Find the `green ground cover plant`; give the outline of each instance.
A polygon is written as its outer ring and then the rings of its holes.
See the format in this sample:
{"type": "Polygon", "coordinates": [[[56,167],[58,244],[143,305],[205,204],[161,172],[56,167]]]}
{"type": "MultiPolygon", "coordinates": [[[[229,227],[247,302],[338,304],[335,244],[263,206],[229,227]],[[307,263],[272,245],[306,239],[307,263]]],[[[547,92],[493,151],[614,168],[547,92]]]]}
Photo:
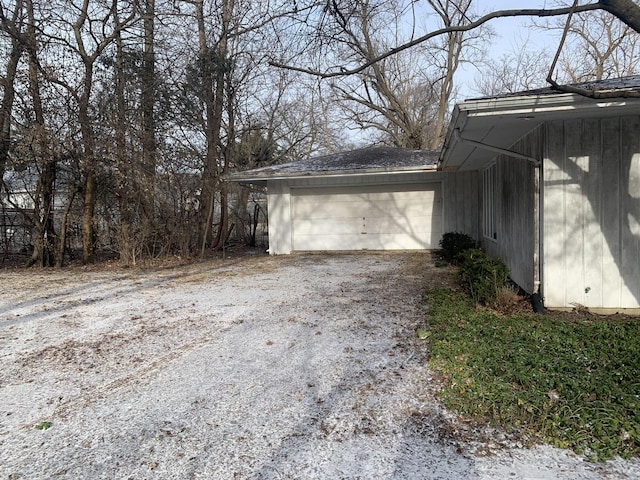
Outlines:
{"type": "Polygon", "coordinates": [[[486,309],[477,309],[473,300],[459,290],[439,289],[424,294],[428,308],[428,337],[430,352],[430,364],[442,381],[441,397],[446,406],[475,421],[502,426],[509,431],[518,431],[527,438],[543,440],[561,448],[569,448],[591,460],[602,461],[617,455],[627,458],[640,455],[640,318],[598,316],[585,313],[556,314],[549,316],[526,314],[504,316],[486,309]]]}

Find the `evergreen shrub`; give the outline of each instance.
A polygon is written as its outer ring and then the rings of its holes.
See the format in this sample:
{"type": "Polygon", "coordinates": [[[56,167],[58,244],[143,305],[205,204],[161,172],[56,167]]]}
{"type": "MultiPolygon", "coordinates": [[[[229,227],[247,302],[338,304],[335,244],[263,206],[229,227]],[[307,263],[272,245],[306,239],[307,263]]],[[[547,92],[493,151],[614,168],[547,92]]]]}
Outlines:
{"type": "Polygon", "coordinates": [[[464,250],[458,257],[461,279],[463,287],[467,289],[474,300],[479,303],[488,304],[494,301],[497,297],[499,291],[507,285],[509,272],[507,267],[502,260],[487,255],[483,250],[476,248],[464,250]]]}
{"type": "Polygon", "coordinates": [[[477,242],[471,237],[463,233],[455,232],[446,232],[443,236],[440,242],[441,254],[444,259],[450,263],[455,264],[460,264],[460,254],[469,249],[473,249],[478,248],[477,242]]]}

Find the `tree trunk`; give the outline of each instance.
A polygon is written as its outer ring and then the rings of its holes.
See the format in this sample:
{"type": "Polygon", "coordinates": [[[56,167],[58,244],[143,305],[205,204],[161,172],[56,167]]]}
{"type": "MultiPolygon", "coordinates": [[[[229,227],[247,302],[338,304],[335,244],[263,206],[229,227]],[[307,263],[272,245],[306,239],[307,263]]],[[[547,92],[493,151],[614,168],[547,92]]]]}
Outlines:
{"type": "Polygon", "coordinates": [[[459,64],[459,59],[462,46],[462,34],[459,32],[453,32],[448,34],[446,71],[441,83],[437,114],[436,114],[433,138],[430,147],[432,149],[437,149],[441,146],[446,125],[446,115],[454,84],[454,76],[459,64]]]}
{"type": "Polygon", "coordinates": [[[257,231],[258,223],[259,225],[260,205],[257,203],[255,203],[252,221],[252,227],[250,233],[250,247],[256,247],[257,245],[256,241],[257,231]]]}
{"type": "MultiPolygon", "coordinates": [[[[234,0],[226,0],[222,6],[222,21],[221,32],[215,50],[210,49],[207,42],[207,35],[204,21],[203,0],[197,0],[196,5],[196,13],[198,28],[202,86],[206,117],[205,129],[207,146],[202,178],[202,185],[199,209],[199,240],[201,253],[205,251],[206,246],[211,244],[211,220],[213,216],[213,208],[220,172],[220,130],[222,126],[224,107],[225,79],[227,72],[229,27],[234,6],[234,0]]],[[[217,240],[214,245],[219,241],[219,235],[217,240]]]]}
{"type": "Polygon", "coordinates": [[[154,41],[155,0],[143,0],[143,10],[144,46],[143,50],[141,80],[142,154],[142,175],[140,193],[140,203],[142,207],[143,235],[147,240],[155,229],[155,183],[156,161],[156,147],[154,109],[156,83],[154,41]]]}
{"type": "MultiPolygon", "coordinates": [[[[15,94],[15,82],[18,64],[23,52],[23,46],[19,39],[11,36],[11,50],[7,62],[3,85],[3,95],[0,114],[0,188],[3,180],[10,147],[11,131],[11,118],[15,94]]],[[[20,0],[16,4],[14,17],[17,17],[18,10],[22,8],[20,0]]]]}
{"type": "Polygon", "coordinates": [[[235,239],[239,242],[247,243],[247,240],[251,238],[251,215],[248,211],[248,204],[250,191],[248,187],[243,186],[239,186],[235,189],[238,191],[234,215],[236,219],[235,239]],[[247,229],[249,229],[249,236],[247,236],[247,229]]]}
{"type": "Polygon", "coordinates": [[[7,63],[7,68],[4,80],[4,92],[0,114],[0,179],[4,178],[3,177],[9,152],[11,133],[11,115],[15,94],[14,83],[16,75],[17,67],[22,51],[22,47],[17,41],[12,40],[12,48],[9,59],[7,63]]]}
{"type": "MultiPolygon", "coordinates": [[[[134,182],[131,177],[132,173],[126,146],[126,123],[127,119],[126,112],[127,105],[125,95],[125,87],[124,52],[121,32],[117,31],[115,39],[116,48],[115,71],[115,77],[114,81],[116,102],[116,121],[114,127],[115,133],[116,173],[117,189],[116,194],[118,199],[120,218],[118,229],[118,246],[120,261],[127,265],[134,263],[134,252],[138,246],[134,234],[134,220],[131,205],[134,194],[132,190],[134,182]]],[[[116,27],[119,23],[117,11],[114,16],[116,27]]]]}
{"type": "Polygon", "coordinates": [[[96,175],[95,154],[93,130],[89,114],[89,102],[93,72],[93,63],[85,62],[85,74],[84,89],[81,96],[79,104],[79,118],[82,141],[83,151],[84,189],[84,202],[82,220],[82,224],[83,236],[82,240],[83,248],[83,263],[88,264],[93,260],[94,248],[94,216],[96,201],[96,175]]]}
{"type": "Polygon", "coordinates": [[[56,163],[54,159],[48,157],[44,159],[44,164],[40,179],[41,184],[42,206],[41,216],[42,220],[42,244],[43,248],[42,253],[41,265],[52,267],[55,265],[55,247],[57,234],[54,227],[54,189],[56,173],[56,163]]]}
{"type": "Polygon", "coordinates": [[[55,267],[60,268],[63,266],[65,249],[66,249],[66,235],[69,216],[73,202],[78,191],[74,190],[73,192],[69,192],[66,205],[61,219],[60,232],[57,239],[55,267]]]}
{"type": "MultiPolygon", "coordinates": [[[[219,174],[222,176],[228,173],[229,165],[232,161],[236,150],[233,139],[235,139],[235,110],[234,106],[235,96],[231,71],[228,71],[225,78],[221,79],[225,82],[226,101],[227,117],[227,133],[226,131],[227,142],[222,156],[219,162],[219,174]]],[[[221,206],[219,229],[214,245],[216,249],[222,249],[227,242],[234,226],[229,224],[228,184],[225,182],[220,182],[220,208],[221,206]]]]}
{"type": "Polygon", "coordinates": [[[35,152],[40,164],[40,175],[37,186],[33,217],[33,222],[36,229],[36,238],[34,244],[34,252],[31,261],[42,266],[53,266],[55,255],[55,234],[53,213],[54,209],[54,190],[56,171],[56,161],[50,150],[48,135],[45,123],[43,104],[40,92],[40,79],[38,65],[37,38],[33,0],[26,0],[28,20],[26,40],[29,59],[29,87],[35,118],[35,124],[31,128],[35,133],[37,148],[35,152]]]}

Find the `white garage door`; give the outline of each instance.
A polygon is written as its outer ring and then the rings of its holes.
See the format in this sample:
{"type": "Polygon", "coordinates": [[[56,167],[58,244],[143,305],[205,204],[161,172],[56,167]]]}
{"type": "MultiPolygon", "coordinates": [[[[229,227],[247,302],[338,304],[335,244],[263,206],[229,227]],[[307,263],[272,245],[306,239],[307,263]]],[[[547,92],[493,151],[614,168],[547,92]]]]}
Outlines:
{"type": "Polygon", "coordinates": [[[291,189],[293,250],[302,251],[333,250],[351,250],[432,249],[437,248],[442,235],[441,183],[297,189],[291,189]]]}

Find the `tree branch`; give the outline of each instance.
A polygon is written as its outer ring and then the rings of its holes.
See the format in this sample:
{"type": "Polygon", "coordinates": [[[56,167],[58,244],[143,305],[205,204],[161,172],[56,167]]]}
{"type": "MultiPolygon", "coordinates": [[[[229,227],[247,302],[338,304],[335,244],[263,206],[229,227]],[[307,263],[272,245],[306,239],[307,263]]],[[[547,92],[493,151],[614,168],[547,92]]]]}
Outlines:
{"type": "Polygon", "coordinates": [[[436,30],[418,38],[394,48],[376,57],[369,60],[357,67],[350,69],[340,67],[336,70],[322,72],[317,70],[285,64],[273,61],[269,62],[271,66],[282,68],[323,78],[330,78],[354,75],[383,60],[400,52],[425,42],[435,37],[449,33],[469,31],[475,29],[493,19],[509,17],[530,16],[545,17],[566,15],[573,11],[577,13],[605,9],[622,20],[633,28],[640,32],[640,8],[629,0],[608,0],[579,6],[554,9],[519,9],[503,10],[492,12],[467,25],[451,26],[436,30]],[[627,23],[625,15],[628,11],[613,7],[628,3],[636,9],[631,13],[638,13],[638,30],[633,23],[627,23]]]}
{"type": "Polygon", "coordinates": [[[637,3],[632,0],[600,0],[598,3],[600,8],[610,13],[640,34],[640,8],[637,3]]]}
{"type": "Polygon", "coordinates": [[[571,20],[575,12],[578,2],[578,0],[575,0],[567,17],[566,23],[562,33],[561,39],[554,57],[550,67],[549,72],[547,76],[546,81],[552,85],[552,86],[557,87],[558,85],[552,77],[554,71],[561,54],[564,45],[571,26],[571,20]]]}

